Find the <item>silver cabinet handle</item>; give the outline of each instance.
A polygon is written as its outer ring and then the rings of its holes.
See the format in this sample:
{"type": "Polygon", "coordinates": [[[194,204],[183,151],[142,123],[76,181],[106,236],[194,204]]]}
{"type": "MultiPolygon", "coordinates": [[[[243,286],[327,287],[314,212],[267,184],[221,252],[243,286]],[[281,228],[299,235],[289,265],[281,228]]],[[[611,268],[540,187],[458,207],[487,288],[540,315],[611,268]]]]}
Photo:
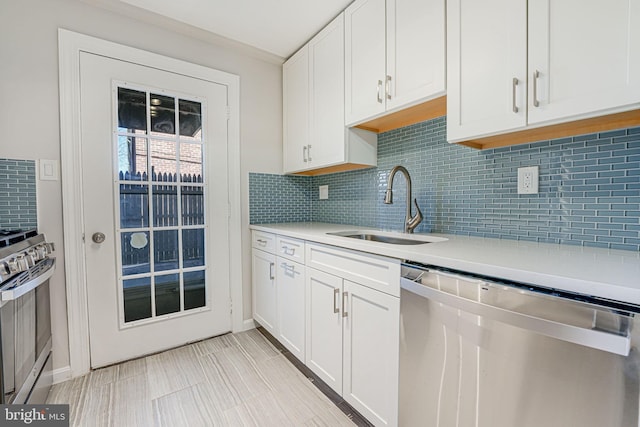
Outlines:
{"type": "Polygon", "coordinates": [[[533,74],[533,103],[534,107],[539,107],[539,102],[537,98],[537,81],[540,75],[539,71],[535,70],[533,74]]]}
{"type": "Polygon", "coordinates": [[[290,248],[287,246],[281,246],[282,250],[284,253],[284,254],[293,256],[295,253],[295,248],[290,248]]]}
{"type": "Polygon", "coordinates": [[[265,246],[267,243],[267,241],[262,239],[258,239],[256,240],[261,246],[265,246]]]}
{"type": "Polygon", "coordinates": [[[92,241],[95,243],[99,244],[103,243],[106,239],[105,233],[97,232],[92,235],[92,241]]]}
{"type": "Polygon", "coordinates": [[[303,146],[303,160],[304,162],[308,162],[307,155],[308,146],[303,146]]]}
{"type": "Polygon", "coordinates": [[[282,262],[280,266],[285,270],[285,274],[287,274],[292,277],[296,275],[297,274],[302,274],[298,271],[296,271],[295,266],[296,265],[290,265],[286,263],[282,262]]]}
{"type": "Polygon", "coordinates": [[[516,104],[516,89],[519,83],[518,79],[514,77],[512,81],[512,111],[517,114],[519,110],[516,104]]]}
{"type": "Polygon", "coordinates": [[[334,288],[334,313],[339,313],[340,310],[338,306],[338,301],[337,301],[340,291],[340,289],[338,288],[334,288]]]}
{"type": "Polygon", "coordinates": [[[382,80],[378,80],[377,91],[377,101],[378,103],[382,103],[383,101],[381,94],[382,88],[382,84],[383,84],[382,80]]]}
{"type": "Polygon", "coordinates": [[[348,292],[343,292],[342,299],[342,309],[343,311],[342,316],[343,318],[348,316],[348,313],[346,309],[348,303],[347,300],[348,296],[348,292]]]}
{"type": "Polygon", "coordinates": [[[271,262],[270,265],[270,280],[274,280],[275,278],[274,271],[275,263],[271,262]]]}
{"type": "Polygon", "coordinates": [[[388,100],[391,100],[391,92],[390,90],[391,76],[389,75],[386,76],[385,86],[386,96],[388,100]]]}
{"type": "Polygon", "coordinates": [[[312,147],[311,145],[307,145],[307,155],[308,161],[312,161],[311,154],[311,147],[312,147]]]}

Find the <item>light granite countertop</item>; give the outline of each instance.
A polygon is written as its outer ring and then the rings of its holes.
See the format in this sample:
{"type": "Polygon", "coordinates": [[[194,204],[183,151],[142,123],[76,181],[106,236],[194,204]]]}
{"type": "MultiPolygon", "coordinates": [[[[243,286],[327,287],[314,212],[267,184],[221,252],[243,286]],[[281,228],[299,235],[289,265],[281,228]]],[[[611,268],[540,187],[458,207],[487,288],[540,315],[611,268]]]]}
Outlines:
{"type": "Polygon", "coordinates": [[[381,231],[370,228],[346,225],[307,222],[251,225],[252,229],[375,254],[448,268],[550,288],[640,305],[640,252],[627,251],[511,240],[440,234],[422,235],[444,238],[448,240],[420,245],[397,245],[330,235],[326,233],[355,230],[362,231],[366,230],[381,231]]]}

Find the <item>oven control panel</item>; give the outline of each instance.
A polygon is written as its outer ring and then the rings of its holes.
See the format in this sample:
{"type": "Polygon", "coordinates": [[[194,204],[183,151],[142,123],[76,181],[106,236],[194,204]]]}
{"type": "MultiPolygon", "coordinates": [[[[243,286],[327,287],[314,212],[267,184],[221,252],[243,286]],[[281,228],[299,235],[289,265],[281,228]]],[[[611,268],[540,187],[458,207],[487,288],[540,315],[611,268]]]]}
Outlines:
{"type": "Polygon", "coordinates": [[[45,242],[43,235],[38,235],[15,244],[0,250],[0,285],[14,275],[21,272],[26,271],[35,266],[38,262],[47,258],[54,252],[55,248],[53,243],[45,242]]]}

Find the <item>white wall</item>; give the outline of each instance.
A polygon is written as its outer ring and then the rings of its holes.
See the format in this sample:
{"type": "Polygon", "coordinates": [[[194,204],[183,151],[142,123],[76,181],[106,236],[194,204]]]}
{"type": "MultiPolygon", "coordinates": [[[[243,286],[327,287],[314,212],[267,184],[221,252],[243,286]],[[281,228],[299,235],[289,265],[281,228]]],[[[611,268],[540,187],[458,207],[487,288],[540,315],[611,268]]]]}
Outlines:
{"type": "MultiPolygon", "coordinates": [[[[282,169],[281,158],[282,124],[281,67],[278,62],[266,56],[247,54],[251,50],[233,48],[224,43],[217,45],[167,29],[170,25],[156,26],[138,21],[76,0],[31,0],[9,1],[2,0],[0,6],[0,127],[0,157],[23,159],[60,159],[57,30],[63,28],[240,75],[240,138],[241,142],[243,249],[243,283],[231,285],[243,287],[243,304],[245,320],[251,318],[250,245],[248,202],[248,172],[280,173],[282,169]]],[[[51,282],[54,370],[66,367],[69,363],[63,245],[61,182],[38,181],[38,215],[39,227],[57,246],[58,269],[51,282]]]]}

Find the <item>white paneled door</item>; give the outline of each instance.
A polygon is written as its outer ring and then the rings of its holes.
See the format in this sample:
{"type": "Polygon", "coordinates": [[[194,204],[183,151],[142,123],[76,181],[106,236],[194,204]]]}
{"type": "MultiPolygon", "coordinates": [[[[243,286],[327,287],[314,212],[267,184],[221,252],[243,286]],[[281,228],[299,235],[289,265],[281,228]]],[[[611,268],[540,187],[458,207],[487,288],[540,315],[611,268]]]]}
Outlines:
{"type": "Polygon", "coordinates": [[[82,53],[80,58],[81,88],[81,131],[83,170],[83,203],[91,365],[94,368],[141,356],[230,331],[228,204],[227,159],[227,86],[93,54],[82,53]]]}

